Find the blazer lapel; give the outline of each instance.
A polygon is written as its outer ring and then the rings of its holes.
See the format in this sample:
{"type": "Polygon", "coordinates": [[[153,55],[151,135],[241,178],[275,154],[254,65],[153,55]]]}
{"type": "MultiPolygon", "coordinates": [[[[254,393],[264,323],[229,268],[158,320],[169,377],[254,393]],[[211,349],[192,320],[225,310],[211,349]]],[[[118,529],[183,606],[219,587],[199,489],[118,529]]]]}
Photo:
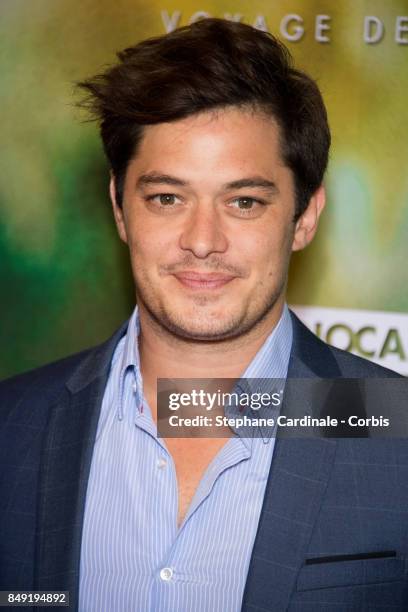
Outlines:
{"type": "Polygon", "coordinates": [[[121,336],[126,332],[126,323],[112,338],[102,345],[89,352],[66,384],[64,391],[55,404],[50,408],[49,419],[41,464],[34,589],[39,590],[68,590],[70,594],[70,610],[77,610],[79,579],[79,569],[82,527],[87,485],[99,415],[113,352],[121,336]]]}
{"type": "MultiPolygon", "coordinates": [[[[255,542],[249,568],[243,599],[242,612],[264,611],[269,610],[279,612],[287,609],[291,594],[295,588],[297,575],[302,564],[332,468],[336,447],[336,440],[323,438],[303,439],[277,438],[255,542]]],[[[287,378],[340,377],[341,373],[331,351],[303,326],[293,314],[294,337],[287,378]]]]}
{"type": "Polygon", "coordinates": [[[272,464],[245,588],[242,611],[249,612],[268,610],[279,612],[287,609],[295,584],[318,513],[331,470],[336,444],[334,440],[318,439],[277,439],[272,464]]]}

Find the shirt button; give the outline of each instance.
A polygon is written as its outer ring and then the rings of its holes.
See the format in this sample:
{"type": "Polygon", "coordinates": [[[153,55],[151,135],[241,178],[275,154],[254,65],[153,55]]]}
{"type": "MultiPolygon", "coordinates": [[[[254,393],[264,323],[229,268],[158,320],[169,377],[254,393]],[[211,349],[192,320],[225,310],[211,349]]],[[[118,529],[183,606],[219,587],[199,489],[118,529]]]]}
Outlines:
{"type": "Polygon", "coordinates": [[[173,573],[173,569],[169,567],[165,567],[167,568],[162,568],[160,572],[160,578],[164,581],[169,581],[172,579],[173,573]]]}
{"type": "Polygon", "coordinates": [[[163,458],[161,458],[157,460],[157,467],[160,469],[162,469],[166,467],[167,465],[167,460],[163,458]]]}

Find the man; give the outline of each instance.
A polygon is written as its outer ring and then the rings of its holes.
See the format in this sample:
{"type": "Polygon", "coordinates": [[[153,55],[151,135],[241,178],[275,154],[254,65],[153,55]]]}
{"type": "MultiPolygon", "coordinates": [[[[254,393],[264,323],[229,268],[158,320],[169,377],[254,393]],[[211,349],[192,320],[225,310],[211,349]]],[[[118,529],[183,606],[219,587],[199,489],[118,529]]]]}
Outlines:
{"type": "Polygon", "coordinates": [[[408,453],[405,441],[359,439],[189,438],[160,438],[157,434],[157,378],[357,378],[393,376],[391,372],[323,344],[284,305],[290,254],[307,246],[313,238],[326,199],[322,182],[327,162],[330,138],[325,109],[318,88],[308,76],[292,67],[288,51],[271,36],[242,24],[208,19],[159,38],[147,40],[119,54],[119,64],[81,85],[89,94],[86,104],[100,121],[102,141],[111,167],[110,195],[119,236],[129,247],[138,304],[129,321],[102,345],[2,384],[2,488],[1,589],[69,590],[72,611],[197,611],[404,610],[408,605],[405,559],[408,547],[406,474],[408,453]]]}

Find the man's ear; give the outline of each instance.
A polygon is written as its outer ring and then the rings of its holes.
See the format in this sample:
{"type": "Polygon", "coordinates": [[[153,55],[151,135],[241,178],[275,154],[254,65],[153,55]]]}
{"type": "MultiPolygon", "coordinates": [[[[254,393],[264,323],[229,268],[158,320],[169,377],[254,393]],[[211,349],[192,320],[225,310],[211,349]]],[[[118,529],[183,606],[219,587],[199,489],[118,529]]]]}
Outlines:
{"type": "Polygon", "coordinates": [[[296,223],[294,236],[292,246],[292,251],[296,251],[304,249],[312,240],[317,230],[320,215],[325,205],[326,198],[324,186],[322,184],[312,196],[306,209],[296,223]]]}
{"type": "Polygon", "coordinates": [[[119,206],[116,199],[116,195],[115,178],[111,171],[110,186],[109,184],[110,197],[112,205],[113,212],[118,233],[122,241],[128,243],[123,211],[122,207],[119,206]]]}

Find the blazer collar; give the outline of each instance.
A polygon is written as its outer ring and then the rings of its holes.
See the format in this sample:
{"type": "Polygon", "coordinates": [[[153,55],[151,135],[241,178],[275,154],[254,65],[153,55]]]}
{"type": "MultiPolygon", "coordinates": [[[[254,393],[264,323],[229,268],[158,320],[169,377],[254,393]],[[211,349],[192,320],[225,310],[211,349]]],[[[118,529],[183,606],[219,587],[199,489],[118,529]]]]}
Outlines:
{"type": "Polygon", "coordinates": [[[126,321],[107,341],[91,350],[84,359],[80,363],[72,375],[66,383],[68,390],[73,394],[77,393],[99,378],[107,379],[113,354],[118,343],[122,336],[126,333],[129,321],[126,321]]]}
{"type": "Polygon", "coordinates": [[[330,347],[322,341],[307,328],[291,310],[293,334],[293,339],[291,355],[288,371],[288,378],[310,378],[308,377],[330,378],[334,379],[342,376],[340,368],[330,347]]]}

